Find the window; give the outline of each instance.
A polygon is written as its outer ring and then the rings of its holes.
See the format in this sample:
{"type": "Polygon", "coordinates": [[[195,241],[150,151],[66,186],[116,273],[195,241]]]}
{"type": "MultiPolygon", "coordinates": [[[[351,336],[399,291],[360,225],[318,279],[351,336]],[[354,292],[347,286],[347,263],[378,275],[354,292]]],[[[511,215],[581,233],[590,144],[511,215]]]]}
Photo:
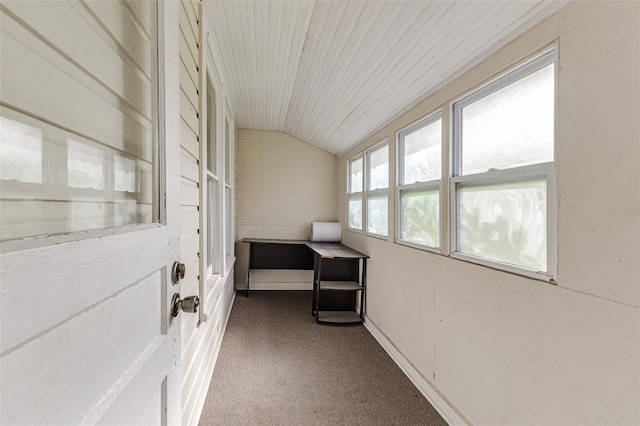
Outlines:
{"type": "Polygon", "coordinates": [[[200,247],[202,260],[200,275],[204,282],[215,283],[219,277],[228,276],[233,267],[235,238],[234,225],[234,123],[230,106],[224,100],[222,85],[210,58],[209,59],[206,75],[206,92],[204,92],[206,109],[203,116],[203,142],[200,146],[201,152],[201,201],[200,218],[203,236],[200,247]]]}
{"type": "Polygon", "coordinates": [[[232,169],[233,165],[234,136],[232,132],[233,128],[229,121],[231,116],[229,105],[227,105],[225,116],[225,139],[224,146],[225,152],[224,167],[225,171],[224,194],[224,209],[225,215],[224,219],[225,239],[225,256],[227,260],[227,267],[229,267],[229,261],[234,257],[234,249],[235,239],[233,213],[234,215],[233,201],[234,201],[232,181],[233,171],[232,169]]]}
{"type": "Polygon", "coordinates": [[[366,188],[365,196],[366,204],[366,232],[375,235],[384,236],[388,236],[388,197],[389,175],[389,145],[386,139],[365,151],[366,170],[365,174],[366,188]]]}
{"type": "Polygon", "coordinates": [[[550,50],[516,67],[482,87],[468,94],[453,104],[453,176],[450,181],[451,197],[452,255],[527,275],[548,279],[555,275],[555,254],[553,250],[555,238],[555,180],[554,163],[555,69],[555,50],[550,50]]]}
{"type": "MultiPolygon", "coordinates": [[[[160,200],[161,186],[158,157],[163,141],[159,138],[158,79],[159,52],[157,2],[142,2],[137,5],[140,15],[136,23],[139,29],[127,35],[127,42],[136,47],[138,55],[135,59],[125,54],[100,69],[100,84],[88,89],[84,77],[71,82],[67,77],[79,75],[96,64],[92,55],[74,55],[74,60],[65,61],[62,52],[75,51],[95,28],[75,28],[77,37],[61,38],[57,43],[43,44],[30,52],[29,61],[22,53],[24,49],[17,3],[3,3],[2,22],[2,86],[14,88],[0,92],[0,241],[57,235],[83,231],[91,231],[163,221],[165,212],[160,200]],[[116,102],[102,110],[114,93],[127,102],[116,102]],[[122,69],[139,69],[146,72],[122,72],[122,69]],[[4,8],[17,10],[5,15],[4,8]],[[135,96],[127,89],[135,87],[135,96]]],[[[111,49],[111,39],[107,42],[107,34],[118,33],[118,21],[112,21],[109,17],[129,13],[129,5],[112,1],[108,10],[95,15],[96,23],[101,22],[95,50],[111,49]]],[[[68,13],[60,9],[62,19],[68,13]]]]}
{"type": "Polygon", "coordinates": [[[347,205],[347,228],[355,230],[362,230],[362,212],[363,172],[363,160],[362,153],[356,157],[348,161],[347,205]]]}
{"type": "Polygon", "coordinates": [[[440,248],[440,197],[441,173],[442,113],[437,112],[415,123],[398,133],[398,183],[397,187],[398,211],[398,240],[409,244],[433,248],[440,248]]]}
{"type": "Polygon", "coordinates": [[[207,75],[206,109],[206,162],[206,201],[206,278],[209,279],[212,275],[220,273],[220,267],[218,257],[219,248],[218,227],[219,214],[218,201],[219,181],[217,171],[218,170],[217,163],[217,120],[216,91],[209,75],[207,75]]]}

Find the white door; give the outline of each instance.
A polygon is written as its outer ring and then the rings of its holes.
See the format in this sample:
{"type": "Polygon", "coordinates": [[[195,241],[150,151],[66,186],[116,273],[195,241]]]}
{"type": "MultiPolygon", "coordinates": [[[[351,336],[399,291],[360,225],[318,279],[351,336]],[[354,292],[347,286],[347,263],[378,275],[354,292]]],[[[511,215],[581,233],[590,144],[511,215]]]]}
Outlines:
{"type": "Polygon", "coordinates": [[[3,1],[0,5],[0,79],[0,184],[1,386],[0,425],[140,424],[161,425],[180,423],[180,317],[170,316],[172,295],[180,292],[180,284],[171,283],[172,264],[179,259],[179,171],[178,12],[176,2],[122,1],[3,1]]]}

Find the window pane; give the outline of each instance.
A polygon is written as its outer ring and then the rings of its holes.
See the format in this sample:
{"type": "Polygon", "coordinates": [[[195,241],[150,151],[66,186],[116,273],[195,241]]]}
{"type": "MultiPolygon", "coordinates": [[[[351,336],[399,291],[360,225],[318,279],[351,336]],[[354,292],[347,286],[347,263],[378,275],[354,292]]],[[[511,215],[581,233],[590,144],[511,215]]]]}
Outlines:
{"type": "Polygon", "coordinates": [[[406,241],[411,242],[430,247],[439,247],[440,243],[440,233],[439,220],[440,218],[439,193],[438,189],[431,189],[427,190],[402,191],[400,196],[401,200],[401,220],[400,239],[406,241]]]}
{"type": "Polygon", "coordinates": [[[234,243],[234,239],[232,215],[233,210],[232,205],[232,196],[231,189],[227,187],[225,190],[225,209],[226,213],[225,222],[226,252],[226,257],[231,257],[233,252],[232,250],[232,246],[234,243]]]}
{"type": "Polygon", "coordinates": [[[114,190],[119,191],[128,192],[132,193],[136,192],[136,162],[132,159],[126,158],[119,155],[114,155],[114,190]]]}
{"type": "Polygon", "coordinates": [[[207,152],[207,167],[213,174],[217,174],[217,154],[216,133],[217,129],[216,124],[217,111],[216,108],[216,97],[215,90],[209,76],[207,76],[207,152]]]}
{"type": "Polygon", "coordinates": [[[5,117],[0,117],[0,180],[39,184],[42,184],[43,146],[43,133],[41,129],[27,125],[5,117]]]}
{"type": "Polygon", "coordinates": [[[216,228],[215,217],[215,212],[217,212],[217,182],[208,177],[207,182],[207,261],[207,278],[213,274],[215,269],[214,265],[216,264],[215,259],[216,252],[215,250],[216,246],[215,241],[216,228]]]}
{"type": "Polygon", "coordinates": [[[227,119],[225,119],[225,183],[229,184],[230,182],[230,136],[229,131],[230,133],[230,127],[229,123],[227,119]]]}
{"type": "Polygon", "coordinates": [[[348,222],[347,227],[353,229],[362,230],[362,199],[361,195],[356,195],[354,196],[349,196],[348,201],[348,222]]]}
{"type": "Polygon", "coordinates": [[[404,156],[403,161],[403,174],[401,184],[409,184],[441,179],[441,156],[442,120],[440,119],[432,123],[411,132],[402,134],[402,140],[404,156]]]}
{"type": "Polygon", "coordinates": [[[104,161],[101,149],[91,144],[68,140],[67,159],[67,174],[68,186],[78,188],[104,189],[104,174],[103,165],[104,161]]]}
{"type": "Polygon", "coordinates": [[[462,162],[462,175],[483,172],[492,169],[502,169],[544,162],[553,161],[554,141],[554,64],[549,64],[543,68],[462,108],[462,144],[461,148],[462,162]]]}
{"type": "MultiPolygon", "coordinates": [[[[74,57],[75,61],[50,62],[49,58],[58,54],[51,46],[43,44],[39,50],[30,52],[29,63],[39,78],[30,80],[22,71],[27,60],[15,23],[4,27],[0,39],[3,49],[2,86],[11,87],[13,91],[0,91],[0,229],[1,241],[123,226],[134,224],[156,222],[160,219],[160,188],[158,164],[157,77],[157,2],[144,1],[138,5],[137,30],[122,38],[124,51],[134,49],[137,55],[120,55],[111,66],[101,66],[91,55],[74,57]],[[70,77],[82,71],[96,77],[103,85],[90,88],[70,77]],[[36,89],[39,97],[36,103],[29,94],[36,89]],[[112,97],[122,100],[108,105],[104,101],[112,97]],[[67,97],[58,96],[61,91],[68,93],[67,97]]],[[[75,29],[74,37],[62,40],[56,48],[61,52],[76,52],[87,40],[86,31],[94,31],[90,26],[75,29]]],[[[102,2],[97,18],[130,16],[130,9],[125,2],[102,2]]],[[[104,31],[118,33],[118,20],[101,20],[106,24],[104,31]]],[[[111,48],[111,41],[96,39],[95,52],[111,48]]]]}
{"type": "Polygon", "coordinates": [[[389,170],[388,163],[388,144],[385,144],[374,150],[367,152],[368,190],[372,190],[386,188],[388,187],[389,170]]]}
{"type": "Polygon", "coordinates": [[[371,195],[367,197],[367,232],[386,236],[388,233],[388,198],[386,194],[382,195],[371,195]]]}
{"type": "Polygon", "coordinates": [[[458,188],[457,247],[459,252],[540,271],[547,271],[546,234],[546,180],[541,179],[529,181],[477,186],[462,186],[458,188]]]}
{"type": "Polygon", "coordinates": [[[363,161],[361,156],[359,158],[351,160],[349,162],[348,172],[349,176],[348,193],[361,192],[363,188],[362,182],[363,180],[363,161]]]}

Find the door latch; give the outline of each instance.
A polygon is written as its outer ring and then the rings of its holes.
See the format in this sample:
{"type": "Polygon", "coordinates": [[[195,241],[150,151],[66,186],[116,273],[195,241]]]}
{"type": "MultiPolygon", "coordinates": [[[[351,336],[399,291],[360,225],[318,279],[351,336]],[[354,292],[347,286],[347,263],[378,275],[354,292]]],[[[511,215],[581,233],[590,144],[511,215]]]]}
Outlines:
{"type": "Polygon", "coordinates": [[[173,296],[171,306],[171,316],[176,318],[180,310],[189,313],[197,313],[199,305],[199,296],[190,296],[180,300],[180,294],[176,292],[173,296]]]}
{"type": "Polygon", "coordinates": [[[172,280],[173,284],[178,284],[179,281],[184,278],[186,270],[186,268],[185,264],[178,261],[173,262],[172,273],[172,280]]]}

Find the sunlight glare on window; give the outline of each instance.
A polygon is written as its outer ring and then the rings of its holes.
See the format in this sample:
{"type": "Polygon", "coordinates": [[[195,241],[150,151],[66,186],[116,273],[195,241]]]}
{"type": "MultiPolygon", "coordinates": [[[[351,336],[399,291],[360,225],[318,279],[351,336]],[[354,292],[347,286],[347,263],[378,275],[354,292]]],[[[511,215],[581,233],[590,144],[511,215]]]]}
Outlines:
{"type": "Polygon", "coordinates": [[[67,168],[68,172],[68,186],[78,188],[90,188],[100,190],[104,189],[104,173],[103,166],[104,162],[103,155],[103,150],[95,146],[69,139],[68,142],[67,168]]]}
{"type": "Polygon", "coordinates": [[[368,190],[373,190],[388,187],[389,172],[388,151],[388,144],[384,144],[384,145],[372,151],[368,152],[368,190]]]}
{"type": "Polygon", "coordinates": [[[349,193],[358,192],[362,192],[363,163],[362,156],[356,159],[350,160],[349,165],[349,186],[348,191],[349,193]]]}
{"type": "Polygon", "coordinates": [[[362,229],[362,199],[361,195],[356,195],[354,196],[350,196],[348,200],[348,228],[360,230],[362,229]]]}
{"type": "Polygon", "coordinates": [[[13,180],[26,183],[43,184],[43,134],[42,130],[4,117],[0,117],[0,180],[13,180]]]}
{"type": "Polygon", "coordinates": [[[553,161],[554,147],[554,64],[552,63],[462,108],[462,175],[484,172],[493,169],[502,169],[553,161]]]}
{"type": "Polygon", "coordinates": [[[441,175],[441,158],[442,120],[440,119],[413,132],[405,134],[403,140],[404,164],[403,171],[402,184],[410,184],[418,182],[425,182],[440,179],[441,175]]]}
{"type": "Polygon", "coordinates": [[[439,226],[440,216],[439,189],[431,189],[429,190],[401,191],[400,199],[401,205],[401,220],[400,239],[406,241],[430,247],[439,247],[440,243],[440,224],[439,226]]]}
{"type": "Polygon", "coordinates": [[[367,232],[379,235],[388,235],[388,198],[386,193],[382,195],[371,195],[367,197],[367,232]]]}
{"type": "Polygon", "coordinates": [[[457,193],[459,210],[457,217],[458,224],[458,250],[465,253],[509,264],[521,266],[537,271],[546,271],[547,266],[546,201],[546,181],[542,179],[528,181],[487,185],[460,186],[457,193]]]}
{"type": "Polygon", "coordinates": [[[136,162],[132,159],[126,158],[119,155],[114,155],[114,189],[117,191],[121,191],[135,193],[136,191],[136,162]]]}

